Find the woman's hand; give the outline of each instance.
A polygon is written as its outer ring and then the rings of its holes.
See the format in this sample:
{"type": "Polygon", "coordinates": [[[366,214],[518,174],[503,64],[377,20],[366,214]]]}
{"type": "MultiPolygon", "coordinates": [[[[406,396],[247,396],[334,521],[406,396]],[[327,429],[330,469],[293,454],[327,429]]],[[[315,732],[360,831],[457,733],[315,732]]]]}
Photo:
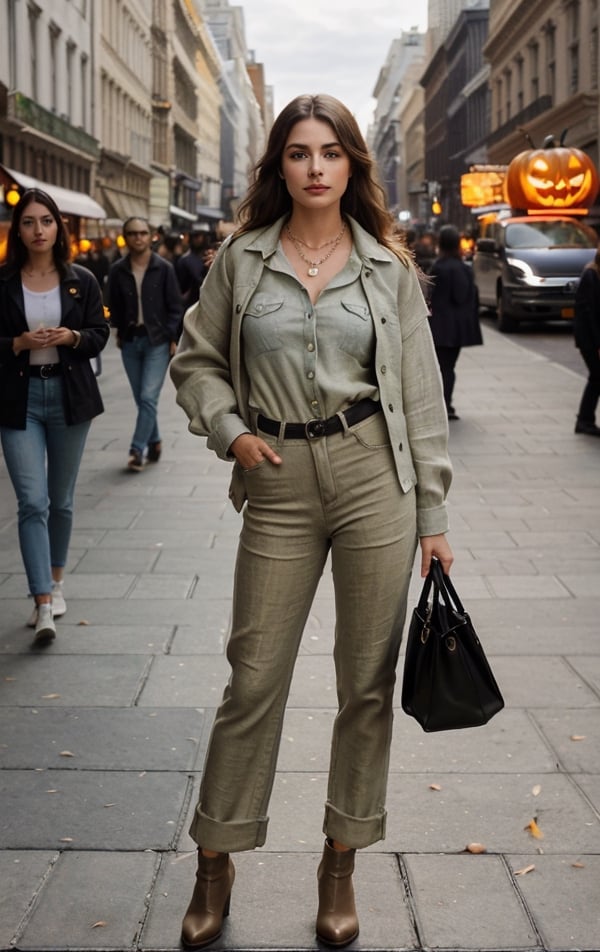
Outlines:
{"type": "Polygon", "coordinates": [[[17,355],[23,350],[37,350],[50,346],[48,337],[49,331],[47,328],[39,328],[34,331],[25,331],[20,335],[13,338],[13,352],[17,355]]]}
{"type": "Polygon", "coordinates": [[[250,433],[245,433],[236,438],[230,446],[229,450],[234,456],[236,460],[242,468],[248,470],[253,468],[260,464],[265,458],[275,465],[282,464],[282,459],[263,439],[250,433]]]}
{"type": "Polygon", "coordinates": [[[76,340],[76,336],[70,328],[62,326],[47,329],[47,341],[46,346],[61,346],[74,347],[76,340]]]}
{"type": "Polygon", "coordinates": [[[430,536],[424,536],[420,538],[421,554],[421,577],[425,578],[428,574],[432,557],[437,557],[442,566],[444,574],[449,574],[450,568],[454,560],[453,554],[445,534],[430,536]]]}

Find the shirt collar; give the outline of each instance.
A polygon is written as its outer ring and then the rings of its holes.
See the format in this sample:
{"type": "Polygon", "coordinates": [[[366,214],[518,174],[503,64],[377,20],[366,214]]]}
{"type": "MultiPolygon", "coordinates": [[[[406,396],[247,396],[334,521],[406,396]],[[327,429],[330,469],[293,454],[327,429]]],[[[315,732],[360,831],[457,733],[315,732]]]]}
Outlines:
{"type": "MultiPolygon", "coordinates": [[[[365,265],[370,265],[372,261],[389,262],[395,259],[394,254],[377,242],[375,238],[352,218],[348,216],[354,244],[357,253],[365,265]]],[[[281,230],[288,216],[282,216],[274,224],[259,232],[246,247],[246,251],[253,251],[261,253],[264,261],[276,252],[281,230]]]]}

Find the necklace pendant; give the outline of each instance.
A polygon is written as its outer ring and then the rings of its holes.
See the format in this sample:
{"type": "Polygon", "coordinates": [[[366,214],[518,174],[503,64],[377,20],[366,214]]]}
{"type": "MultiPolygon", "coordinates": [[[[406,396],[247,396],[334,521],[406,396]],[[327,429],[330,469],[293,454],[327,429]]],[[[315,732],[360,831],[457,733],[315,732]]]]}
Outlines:
{"type": "Polygon", "coordinates": [[[319,271],[318,267],[312,266],[307,271],[308,276],[314,277],[318,275],[319,271]]]}

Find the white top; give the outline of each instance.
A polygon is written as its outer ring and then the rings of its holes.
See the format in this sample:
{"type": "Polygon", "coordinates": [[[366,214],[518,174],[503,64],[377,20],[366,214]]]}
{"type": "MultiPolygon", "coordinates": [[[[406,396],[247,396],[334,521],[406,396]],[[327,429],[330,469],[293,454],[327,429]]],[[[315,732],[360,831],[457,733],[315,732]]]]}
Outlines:
{"type": "MultiPolygon", "coordinates": [[[[30,331],[34,331],[40,328],[54,328],[60,326],[61,320],[61,309],[60,286],[56,287],[48,291],[34,292],[23,286],[26,322],[30,331]]],[[[58,363],[59,359],[57,347],[49,347],[30,351],[29,364],[37,366],[58,363]]]]}

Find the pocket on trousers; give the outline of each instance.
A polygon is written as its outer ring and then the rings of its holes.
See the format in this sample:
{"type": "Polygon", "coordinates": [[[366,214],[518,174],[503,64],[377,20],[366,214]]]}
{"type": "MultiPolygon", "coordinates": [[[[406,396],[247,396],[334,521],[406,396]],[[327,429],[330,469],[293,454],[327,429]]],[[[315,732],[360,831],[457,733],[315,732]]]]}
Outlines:
{"type": "Polygon", "coordinates": [[[391,443],[389,433],[383,412],[380,411],[358,424],[349,431],[349,435],[353,437],[361,445],[367,449],[374,450],[390,447],[391,443]]]}

